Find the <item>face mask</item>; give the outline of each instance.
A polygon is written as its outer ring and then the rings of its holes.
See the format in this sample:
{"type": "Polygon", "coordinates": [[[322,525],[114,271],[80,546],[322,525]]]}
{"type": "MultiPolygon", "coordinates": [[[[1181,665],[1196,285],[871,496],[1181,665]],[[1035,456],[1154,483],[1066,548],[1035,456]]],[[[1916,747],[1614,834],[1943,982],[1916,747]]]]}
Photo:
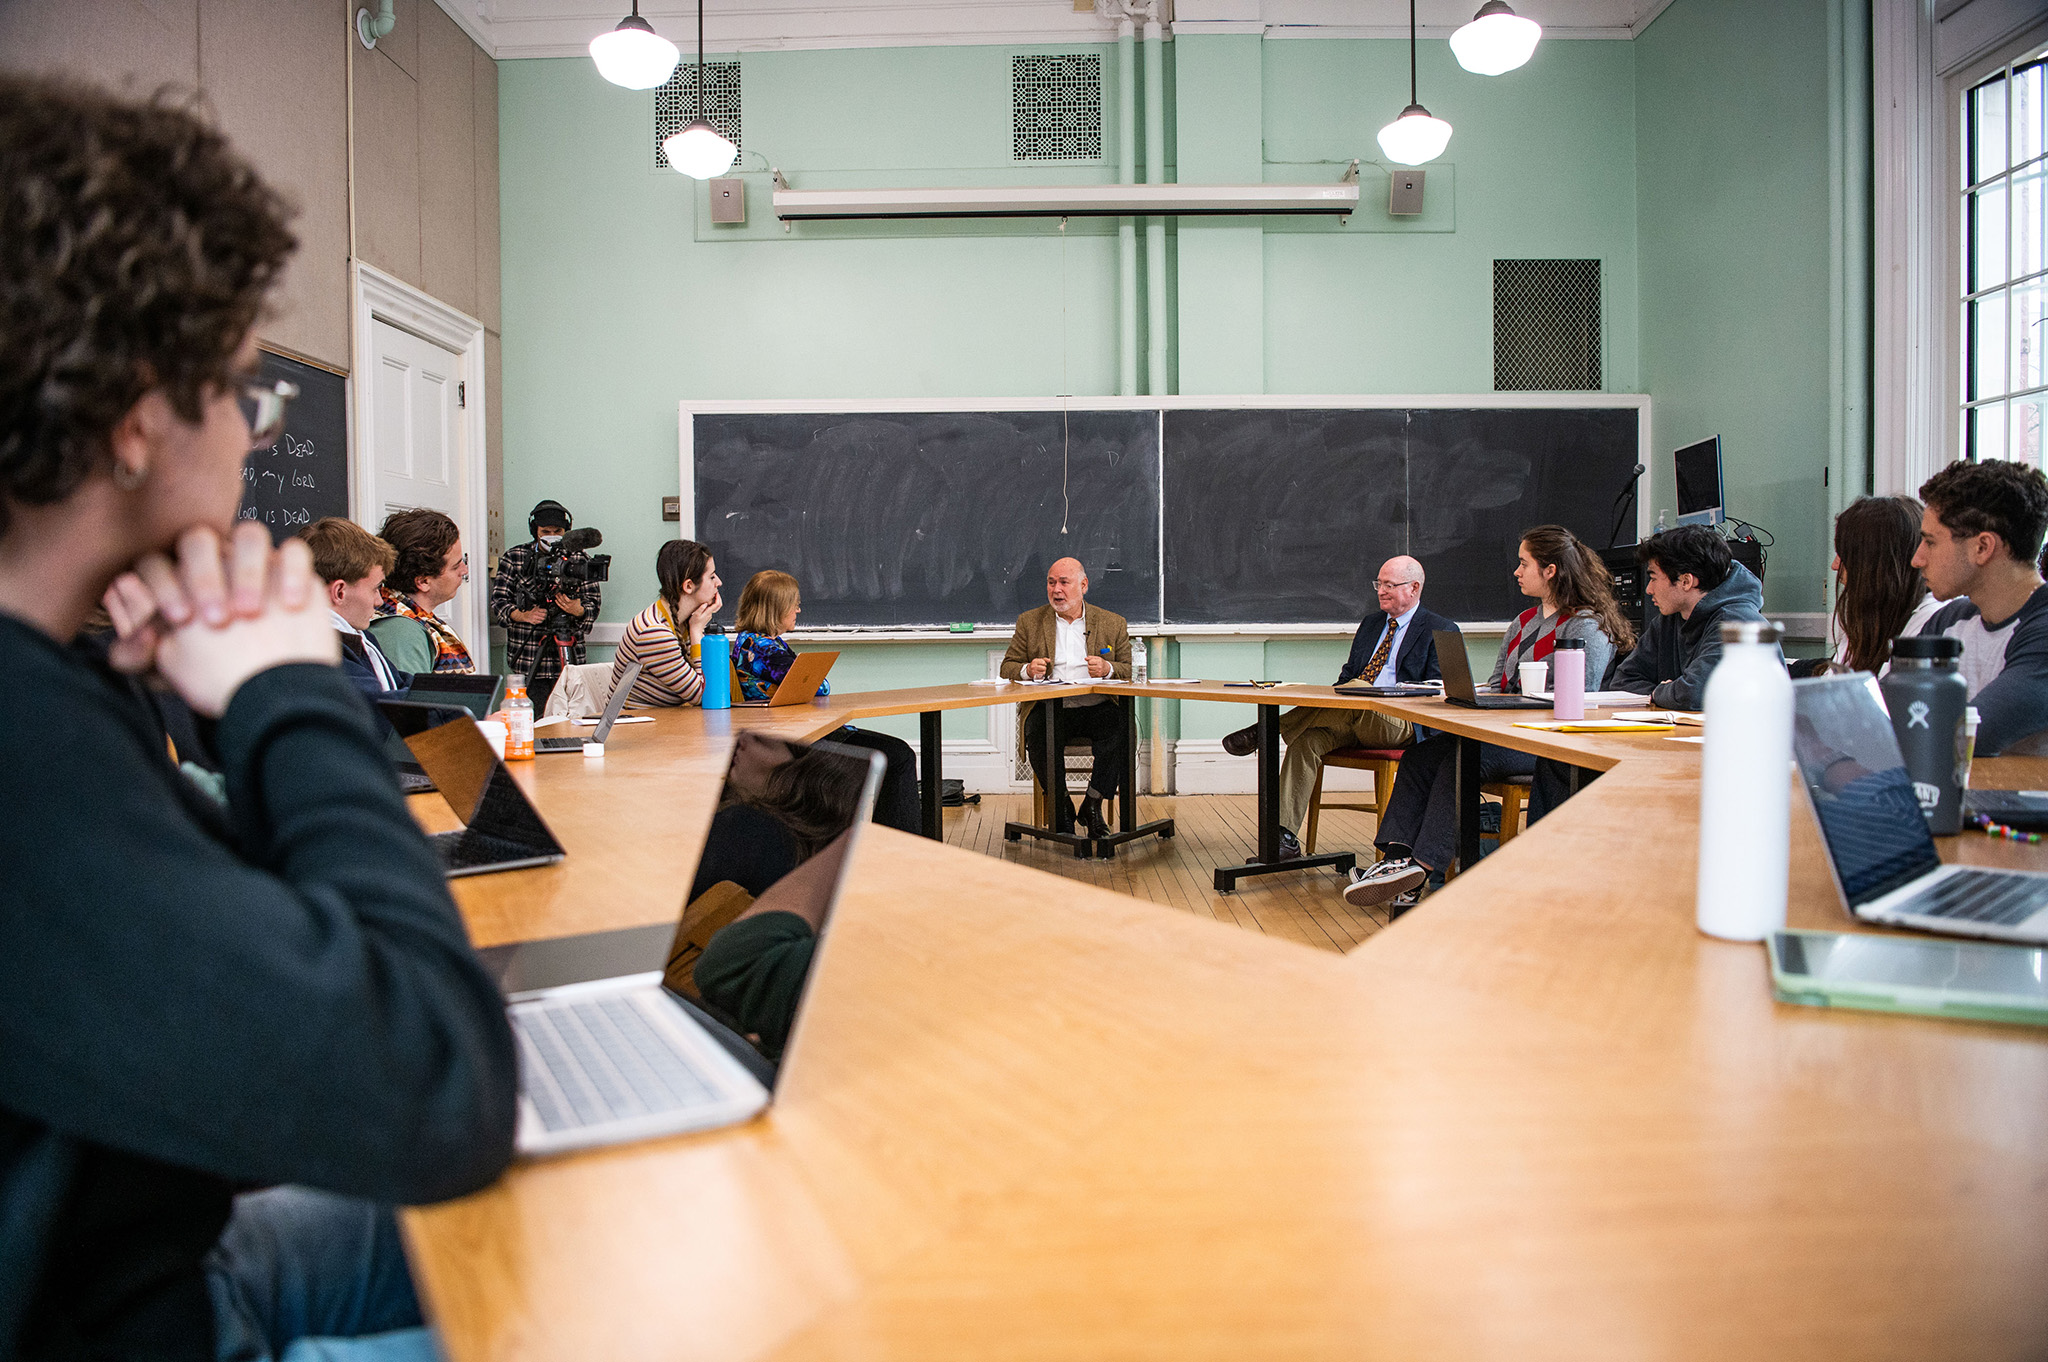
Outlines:
{"type": "Polygon", "coordinates": [[[544,534],[539,537],[539,541],[544,547],[553,548],[561,542],[564,536],[559,534],[544,534]]]}

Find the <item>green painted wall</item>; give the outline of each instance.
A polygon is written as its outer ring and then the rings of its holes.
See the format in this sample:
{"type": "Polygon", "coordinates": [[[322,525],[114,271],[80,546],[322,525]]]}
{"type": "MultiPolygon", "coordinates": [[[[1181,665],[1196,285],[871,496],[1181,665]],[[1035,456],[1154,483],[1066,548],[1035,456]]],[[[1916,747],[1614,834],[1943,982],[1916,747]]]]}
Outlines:
{"type": "Polygon", "coordinates": [[[1829,443],[1830,257],[1827,0],[1678,0],[1630,45],[1635,51],[1642,378],[1654,401],[1653,507],[1674,507],[1669,451],[1717,433],[1722,437],[1725,487],[1732,513],[1768,528],[1777,538],[1766,573],[1766,605],[1783,610],[1820,610],[1823,576],[1829,560],[1826,469],[1829,443]]]}
{"type": "MultiPolygon", "coordinates": [[[[609,87],[583,59],[505,62],[500,79],[506,521],[550,495],[605,532],[616,561],[603,619],[624,621],[653,594],[652,555],[677,529],[659,519],[660,498],[678,491],[676,404],[682,398],[1002,396],[1115,392],[1118,281],[1113,223],[1010,223],[806,225],[786,234],[769,213],[769,163],[800,185],[1097,182],[1116,178],[1112,162],[1019,165],[1010,160],[1009,61],[1017,47],[956,47],[744,54],[749,224],[710,225],[701,185],[651,167],[651,96],[609,87]]],[[[1178,224],[1168,237],[1168,312],[1176,391],[1298,394],[1487,392],[1491,386],[1491,263],[1497,256],[1601,258],[1607,389],[1651,392],[1658,404],[1657,446],[1721,430],[1743,513],[1779,532],[1772,603],[1798,609],[1824,558],[1814,520],[1826,442],[1826,92],[1816,93],[1823,0],[1680,0],[1637,42],[1549,42],[1525,70],[1491,81],[1457,70],[1443,42],[1422,44],[1423,102],[1457,128],[1447,157],[1430,167],[1426,212],[1413,220],[1385,215],[1386,172],[1366,163],[1361,211],[1345,223],[1178,224]]],[[[1188,38],[1167,45],[1168,174],[1192,180],[1335,180],[1349,159],[1377,156],[1373,133],[1407,101],[1404,43],[1188,38]]],[[[845,690],[981,676],[985,642],[850,645],[834,679],[845,690]]],[[[1193,643],[1158,667],[1307,680],[1333,674],[1346,648],[1341,641],[1193,643]]],[[[1166,721],[1188,737],[1217,737],[1240,716],[1210,704],[1166,721]]],[[[1114,47],[1102,46],[1106,116],[1116,111],[1114,47]]]]}

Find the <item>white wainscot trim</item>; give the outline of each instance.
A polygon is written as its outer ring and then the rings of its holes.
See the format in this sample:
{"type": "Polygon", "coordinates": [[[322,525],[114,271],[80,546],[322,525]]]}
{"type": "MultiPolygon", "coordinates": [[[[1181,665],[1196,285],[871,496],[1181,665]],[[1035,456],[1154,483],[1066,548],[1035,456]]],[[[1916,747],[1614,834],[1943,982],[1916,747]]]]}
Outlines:
{"type": "MultiPolygon", "coordinates": [[[[1233,757],[1223,751],[1221,739],[1181,739],[1170,745],[1173,792],[1178,795],[1233,794],[1256,794],[1257,785],[1257,756],[1233,757]]],[[[1325,771],[1324,792],[1365,792],[1371,788],[1371,773],[1352,769],[1330,768],[1325,771]]]]}

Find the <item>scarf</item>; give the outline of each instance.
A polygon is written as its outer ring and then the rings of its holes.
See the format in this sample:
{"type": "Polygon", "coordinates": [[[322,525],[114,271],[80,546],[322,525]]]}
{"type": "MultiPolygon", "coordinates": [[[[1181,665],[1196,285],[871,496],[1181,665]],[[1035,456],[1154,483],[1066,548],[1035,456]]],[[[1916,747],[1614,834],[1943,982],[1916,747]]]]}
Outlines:
{"type": "Polygon", "coordinates": [[[412,598],[395,592],[385,586],[380,588],[382,600],[377,613],[383,617],[400,616],[418,621],[424,626],[435,649],[432,671],[439,673],[471,673],[475,670],[473,660],[465,645],[446,623],[431,611],[420,608],[412,598]]]}

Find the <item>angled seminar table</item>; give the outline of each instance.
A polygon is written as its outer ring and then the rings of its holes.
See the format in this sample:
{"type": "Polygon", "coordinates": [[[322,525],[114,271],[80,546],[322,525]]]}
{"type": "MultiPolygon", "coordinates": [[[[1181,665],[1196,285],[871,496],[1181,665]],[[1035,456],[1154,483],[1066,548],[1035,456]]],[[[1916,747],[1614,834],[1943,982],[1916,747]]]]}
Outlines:
{"type": "MultiPolygon", "coordinates": [[[[1702,938],[1691,925],[1697,760],[1680,744],[1609,747],[1558,740],[1559,754],[1607,775],[1349,956],[1330,955],[881,828],[864,841],[774,1107],[748,1126],[519,1165],[484,1193],[405,1215],[415,1274],[453,1362],[489,1359],[1240,1358],[2039,1358],[2048,1335],[2048,1037],[2020,1028],[1789,1007],[1773,1002],[1760,949],[1702,938]]],[[[676,711],[616,732],[605,759],[545,758],[518,774],[570,851],[561,865],[455,882],[478,944],[674,919],[736,727],[808,737],[862,715],[852,702],[829,713],[676,711]]],[[[1845,928],[1811,826],[1795,804],[1791,865],[1795,925],[1845,928]]],[[[2042,863],[2040,852],[1968,835],[1944,853],[1987,863],[2042,863]]],[[[1980,785],[2048,786],[2048,762],[1979,762],[1980,785]]]]}

